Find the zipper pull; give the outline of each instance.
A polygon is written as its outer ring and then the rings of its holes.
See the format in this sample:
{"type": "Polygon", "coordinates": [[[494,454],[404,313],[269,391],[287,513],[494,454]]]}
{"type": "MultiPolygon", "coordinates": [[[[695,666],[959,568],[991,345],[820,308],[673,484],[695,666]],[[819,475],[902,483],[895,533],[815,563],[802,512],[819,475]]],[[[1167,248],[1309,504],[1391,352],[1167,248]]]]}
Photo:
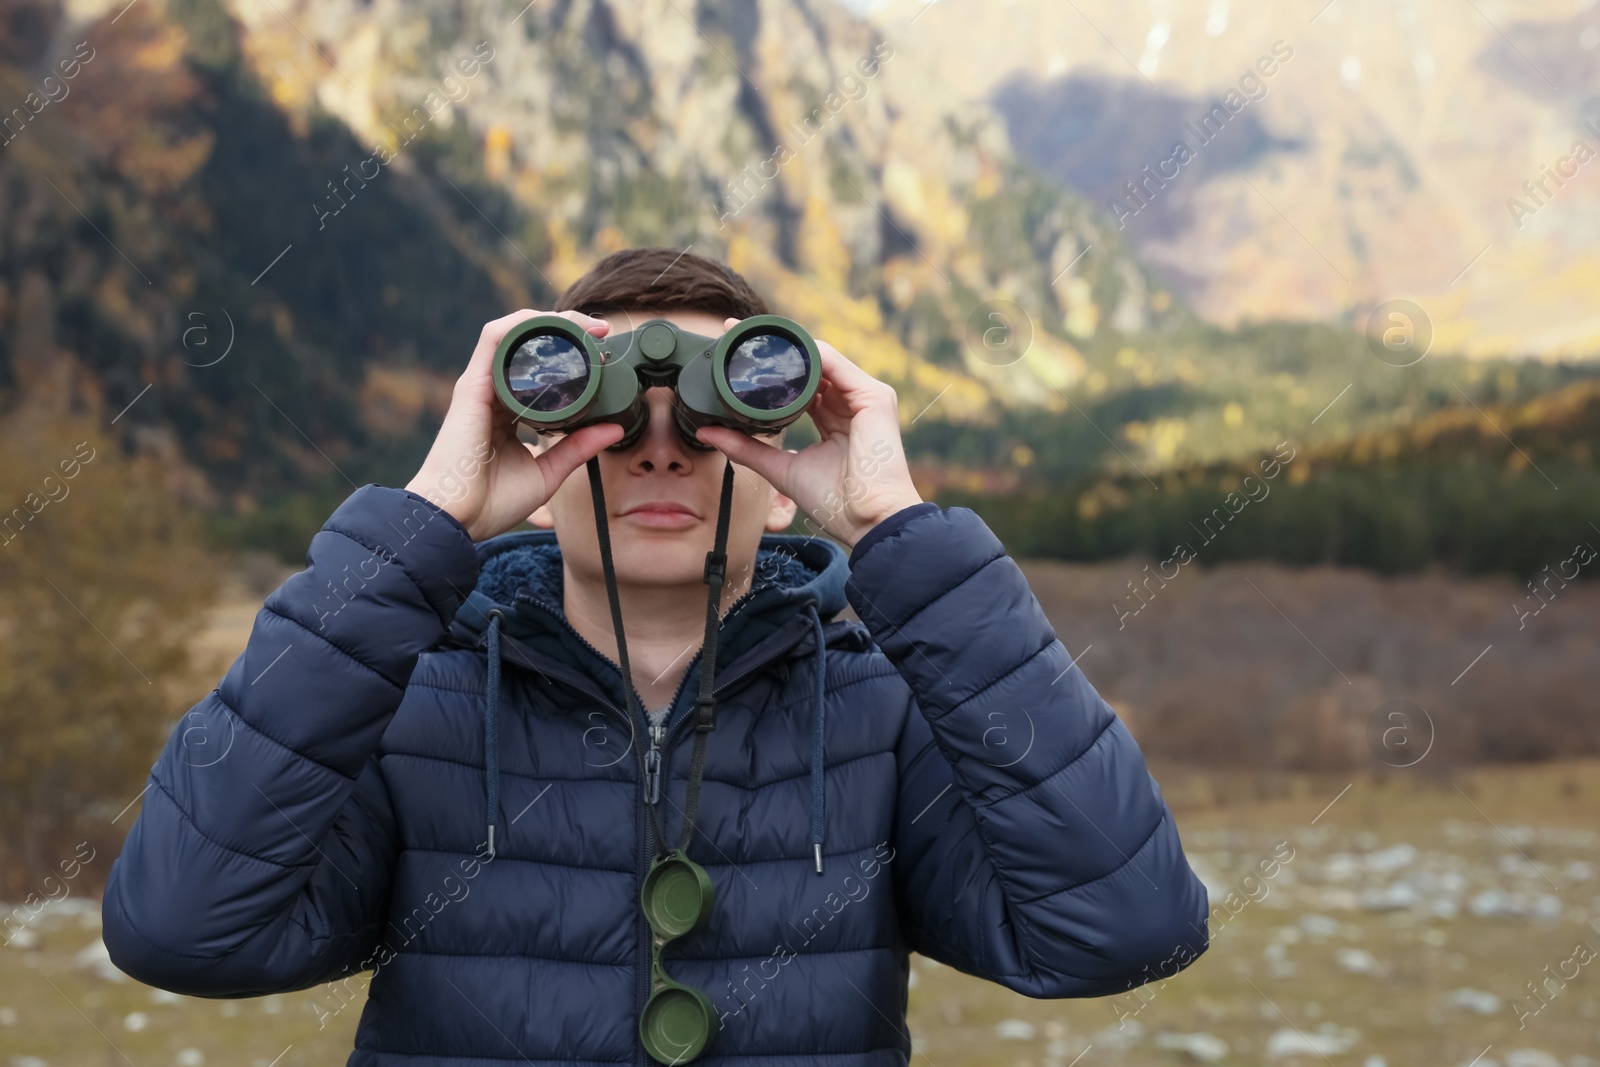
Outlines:
{"type": "Polygon", "coordinates": [[[664,724],[650,726],[650,746],[645,755],[646,783],[646,802],[654,805],[659,800],[661,745],[664,733],[664,724]]]}

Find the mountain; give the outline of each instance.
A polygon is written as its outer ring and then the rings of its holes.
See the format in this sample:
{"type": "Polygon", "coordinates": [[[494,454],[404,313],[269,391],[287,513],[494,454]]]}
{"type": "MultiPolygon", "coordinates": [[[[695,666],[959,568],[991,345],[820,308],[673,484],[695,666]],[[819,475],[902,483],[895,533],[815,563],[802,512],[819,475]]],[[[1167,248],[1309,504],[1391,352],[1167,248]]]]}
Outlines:
{"type": "Polygon", "coordinates": [[[1066,409],[1064,393],[1084,369],[1065,322],[1107,319],[1132,330],[1182,320],[1185,314],[1083,201],[1028,176],[992,129],[951,110],[906,107],[905,93],[934,94],[925,77],[886,78],[898,56],[868,25],[839,9],[797,1],[631,5],[592,0],[522,7],[444,6],[412,0],[221,6],[213,0],[71,5],[9,0],[3,11],[0,98],[20,104],[0,146],[4,270],[0,275],[0,385],[18,402],[64,411],[100,411],[138,446],[189,470],[194,500],[248,525],[295,506],[298,524],[355,484],[403,479],[419,460],[482,323],[518,307],[542,307],[601,254],[630,245],[669,244],[725,259],[815,333],[900,390],[907,409],[980,424],[1009,405],[1066,409]]]}
{"type": "Polygon", "coordinates": [[[1600,177],[1600,7],[1589,0],[1528,0],[1513,5],[1407,0],[1372,5],[1325,0],[1289,6],[1267,0],[1202,0],[949,3],[895,0],[873,7],[871,17],[910,64],[940,71],[955,97],[999,116],[1020,156],[1118,221],[1118,233],[1206,320],[1220,326],[1287,317],[1364,326],[1375,304],[1405,298],[1422,307],[1439,351],[1591,358],[1600,348],[1600,177]]]}
{"type": "MultiPolygon", "coordinates": [[[[1293,254],[1236,276],[1230,263],[1283,247],[1228,224],[1186,278],[1137,229],[1146,224],[1182,244],[1216,216],[1159,199],[1129,220],[1099,203],[1096,182],[1141,158],[1137,130],[1184,115],[1188,90],[1129,87],[1081,62],[1066,83],[997,82],[1009,59],[938,53],[965,8],[920,7],[900,24],[815,0],[441,5],[408,0],[266,3],[0,0],[0,146],[0,406],[99,417],[131,448],[160,458],[223,540],[298,555],[321,518],[359,483],[403,484],[421,460],[482,324],[517,307],[545,307],[593,261],[622,246],[667,245],[725,259],[778,306],[900,392],[906,436],[926,486],[995,489],[1134,472],[1143,477],[1260,450],[1292,432],[1319,446],[1467,402],[1516,402],[1596,370],[1536,363],[1463,369],[1439,355],[1410,370],[1386,365],[1349,325],[1248,324],[1224,330],[1197,317],[1227,285],[1328,291],[1293,254]],[[1131,138],[1113,167],[1099,169],[1029,101],[1066,91],[1072,128],[1131,138]]],[[[1281,125],[1263,105],[1288,94],[1275,89],[1223,132],[1248,148],[1193,162],[1196,194],[1307,149],[1308,133],[1281,125]]],[[[1017,0],[1026,49],[1043,48],[1054,19],[1017,0]]],[[[1275,78],[1310,69],[1308,49],[1278,61],[1275,78]]],[[[996,38],[974,25],[972,47],[996,38]]]]}

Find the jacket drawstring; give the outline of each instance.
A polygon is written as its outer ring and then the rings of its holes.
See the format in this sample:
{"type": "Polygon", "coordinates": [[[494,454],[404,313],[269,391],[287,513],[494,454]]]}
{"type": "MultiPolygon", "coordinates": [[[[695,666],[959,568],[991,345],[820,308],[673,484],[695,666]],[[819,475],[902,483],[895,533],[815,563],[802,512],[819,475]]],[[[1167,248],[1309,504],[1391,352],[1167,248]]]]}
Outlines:
{"type": "Polygon", "coordinates": [[[815,691],[811,762],[811,831],[816,871],[819,876],[823,873],[823,845],[825,834],[824,738],[825,720],[825,651],[822,625],[814,604],[808,604],[807,609],[811,617],[816,644],[815,691]]]}
{"type": "Polygon", "coordinates": [[[495,858],[495,834],[500,804],[497,726],[501,666],[500,649],[500,629],[503,612],[495,607],[487,612],[489,619],[487,635],[487,673],[484,702],[484,715],[486,774],[487,838],[488,859],[495,858]]]}

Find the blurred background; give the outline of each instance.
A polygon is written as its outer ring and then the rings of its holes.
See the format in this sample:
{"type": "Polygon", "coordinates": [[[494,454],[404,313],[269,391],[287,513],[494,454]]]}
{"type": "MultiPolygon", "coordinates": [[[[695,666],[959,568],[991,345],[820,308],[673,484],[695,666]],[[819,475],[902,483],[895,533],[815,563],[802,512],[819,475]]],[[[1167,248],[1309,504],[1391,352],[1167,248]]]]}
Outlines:
{"type": "Polygon", "coordinates": [[[263,596],[302,565],[311,533],[357,485],[404,485],[421,461],[483,322],[521,307],[541,308],[604,253],[636,245],[670,245],[725,260],[790,315],[900,392],[904,436],[923,497],[979,511],[1023,565],[1062,640],[1144,746],[1211,896],[1212,949],[1178,978],[1103,1001],[1035,1002],[916,958],[909,1019],[919,1061],[935,1067],[1201,1063],[1600,1067],[1600,583],[1600,58],[1596,0],[904,0],[552,0],[449,3],[418,0],[0,0],[0,923],[0,1055],[13,1067],[101,1064],[278,1067],[343,1062],[359,1010],[321,1019],[326,989],[236,1002],[178,997],[141,986],[112,969],[98,935],[99,893],[160,744],[242,648],[263,596]]]}

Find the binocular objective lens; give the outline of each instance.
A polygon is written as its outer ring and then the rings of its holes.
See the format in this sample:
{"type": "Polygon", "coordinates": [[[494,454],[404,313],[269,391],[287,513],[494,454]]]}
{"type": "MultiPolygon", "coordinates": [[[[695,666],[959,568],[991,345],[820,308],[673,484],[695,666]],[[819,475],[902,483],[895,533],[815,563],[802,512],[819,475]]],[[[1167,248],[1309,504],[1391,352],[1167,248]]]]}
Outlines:
{"type": "Polygon", "coordinates": [[[774,411],[794,403],[801,395],[809,377],[810,365],[806,351],[784,336],[777,334],[762,334],[743,341],[728,356],[726,380],[734,395],[740,402],[760,410],[774,411]]]}
{"type": "Polygon", "coordinates": [[[533,336],[518,347],[510,358],[506,374],[510,389],[518,402],[531,410],[546,413],[558,411],[575,403],[586,388],[591,370],[588,358],[583,350],[567,339],[551,334],[533,336]]]}

